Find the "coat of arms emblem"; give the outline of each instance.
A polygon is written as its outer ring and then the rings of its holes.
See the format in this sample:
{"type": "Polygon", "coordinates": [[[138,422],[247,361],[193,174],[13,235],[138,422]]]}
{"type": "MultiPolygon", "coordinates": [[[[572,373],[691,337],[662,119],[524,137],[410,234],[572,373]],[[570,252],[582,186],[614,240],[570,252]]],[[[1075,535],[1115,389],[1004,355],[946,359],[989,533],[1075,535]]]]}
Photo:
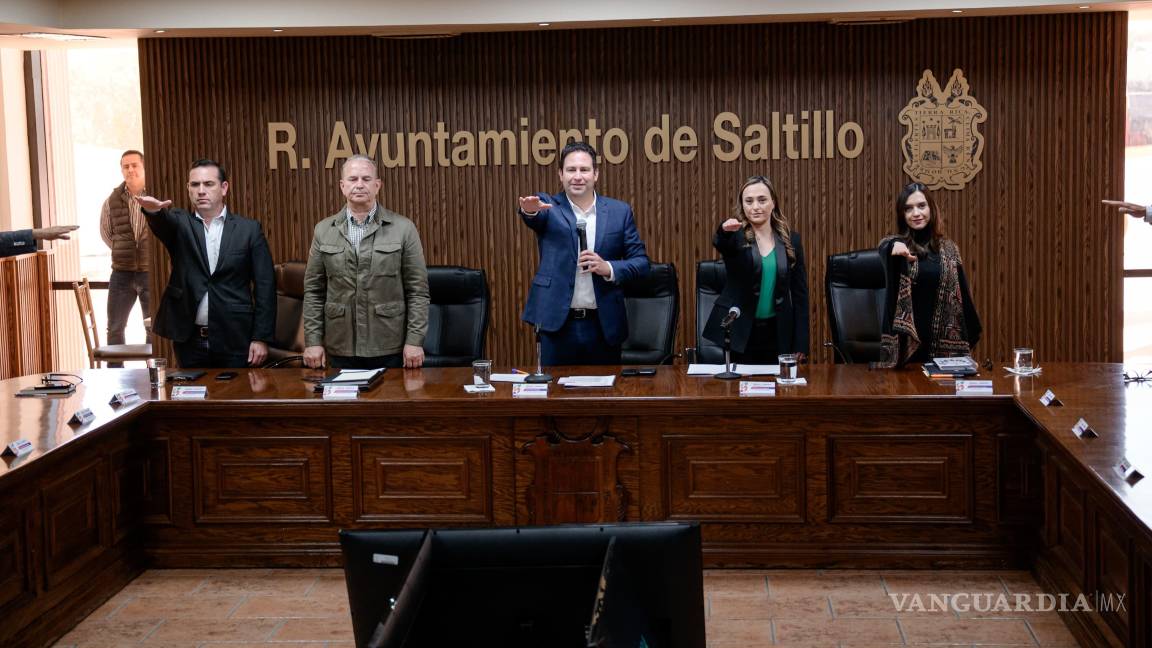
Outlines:
{"type": "Polygon", "coordinates": [[[955,69],[947,84],[946,91],[942,91],[931,70],[925,70],[916,87],[917,93],[899,114],[899,122],[908,128],[900,143],[905,161],[902,169],[912,178],[933,189],[944,188],[954,190],[962,189],[982,168],[981,156],[984,146],[984,137],[976,128],[987,119],[987,111],[969,93],[968,83],[960,69],[955,69]]]}

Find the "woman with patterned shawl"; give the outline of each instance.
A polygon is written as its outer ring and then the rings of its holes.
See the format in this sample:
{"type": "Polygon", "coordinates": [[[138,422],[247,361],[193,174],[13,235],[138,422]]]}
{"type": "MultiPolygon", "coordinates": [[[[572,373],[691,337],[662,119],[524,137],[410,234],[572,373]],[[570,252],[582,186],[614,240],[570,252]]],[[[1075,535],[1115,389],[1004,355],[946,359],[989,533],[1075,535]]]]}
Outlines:
{"type": "Polygon", "coordinates": [[[874,366],[889,368],[901,367],[910,362],[927,362],[933,358],[970,355],[982,332],[980,321],[972,301],[958,246],[944,235],[941,213],[924,185],[916,181],[904,187],[895,202],[896,235],[885,237],[879,244],[880,256],[888,262],[888,279],[882,340],[883,359],[874,366]]]}

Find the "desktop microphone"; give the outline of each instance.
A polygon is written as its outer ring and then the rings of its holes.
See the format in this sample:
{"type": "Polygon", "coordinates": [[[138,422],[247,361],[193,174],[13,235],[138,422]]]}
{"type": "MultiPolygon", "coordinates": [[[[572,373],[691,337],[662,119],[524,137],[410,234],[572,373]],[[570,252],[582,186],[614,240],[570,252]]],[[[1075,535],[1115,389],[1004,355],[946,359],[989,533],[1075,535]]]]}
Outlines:
{"type": "Polygon", "coordinates": [[[838,355],[841,360],[844,364],[850,364],[846,356],[833,341],[827,341],[823,343],[824,347],[833,349],[836,355],[838,355]]]}
{"type": "Polygon", "coordinates": [[[732,306],[723,320],[720,325],[722,329],[728,329],[736,319],[740,317],[742,313],[740,308],[737,306],[732,306]]]}

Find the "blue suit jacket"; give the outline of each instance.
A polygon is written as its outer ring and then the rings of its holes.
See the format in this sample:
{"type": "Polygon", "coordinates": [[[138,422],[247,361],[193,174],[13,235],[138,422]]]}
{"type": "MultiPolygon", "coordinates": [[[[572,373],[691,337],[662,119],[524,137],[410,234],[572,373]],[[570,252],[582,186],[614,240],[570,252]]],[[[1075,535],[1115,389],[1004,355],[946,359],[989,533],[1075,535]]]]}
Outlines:
{"type": "Polygon", "coordinates": [[[23,229],[25,230],[7,231],[0,232],[0,257],[12,256],[16,255],[37,252],[37,246],[31,229],[23,229]]]}
{"type": "MultiPolygon", "coordinates": [[[[553,332],[559,330],[566,321],[573,296],[579,246],[575,215],[565,194],[551,196],[539,194],[541,200],[554,206],[530,217],[520,213],[522,220],[536,233],[541,263],[531,285],[522,320],[539,325],[543,331],[553,332]]],[[[631,208],[627,203],[598,195],[596,201],[596,239],[592,248],[613,267],[614,281],[610,282],[598,275],[592,276],[601,327],[605,340],[613,346],[621,345],[628,335],[627,318],[620,284],[649,273],[649,260],[635,225],[631,208]]]]}

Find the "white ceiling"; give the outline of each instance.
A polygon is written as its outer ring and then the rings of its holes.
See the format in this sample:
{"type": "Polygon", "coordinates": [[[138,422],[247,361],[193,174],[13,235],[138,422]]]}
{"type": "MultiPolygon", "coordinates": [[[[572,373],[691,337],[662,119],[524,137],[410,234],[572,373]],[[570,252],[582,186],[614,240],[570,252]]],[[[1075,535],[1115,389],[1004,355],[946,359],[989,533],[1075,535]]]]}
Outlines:
{"type": "Polygon", "coordinates": [[[44,41],[2,35],[34,31],[61,32],[100,36],[114,40],[144,37],[237,36],[287,37],[292,35],[383,34],[424,34],[629,26],[797,21],[899,19],[1038,13],[1133,10],[1152,6],[1150,1],[1055,3],[1048,0],[973,1],[889,0],[862,2],[855,0],[637,0],[541,0],[529,2],[506,0],[340,0],[331,3],[312,0],[198,0],[190,3],[167,0],[5,0],[0,8],[0,48],[44,48],[44,41]]]}

